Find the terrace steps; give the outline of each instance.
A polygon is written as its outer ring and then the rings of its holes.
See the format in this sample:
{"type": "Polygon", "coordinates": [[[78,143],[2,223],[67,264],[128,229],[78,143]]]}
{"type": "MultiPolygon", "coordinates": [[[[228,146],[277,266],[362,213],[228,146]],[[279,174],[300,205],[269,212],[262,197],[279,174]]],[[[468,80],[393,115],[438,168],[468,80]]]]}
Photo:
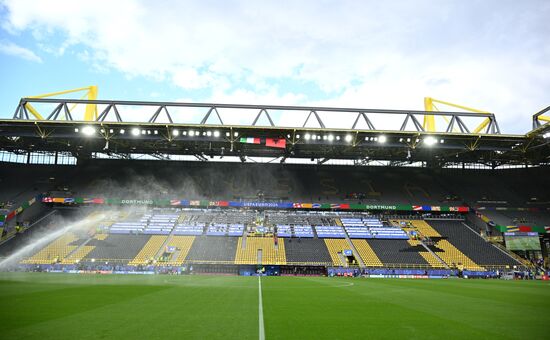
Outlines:
{"type": "Polygon", "coordinates": [[[366,240],[362,239],[353,239],[352,243],[354,247],[358,252],[360,256],[364,266],[369,267],[382,267],[383,264],[378,257],[374,251],[370,246],[366,240]]]}

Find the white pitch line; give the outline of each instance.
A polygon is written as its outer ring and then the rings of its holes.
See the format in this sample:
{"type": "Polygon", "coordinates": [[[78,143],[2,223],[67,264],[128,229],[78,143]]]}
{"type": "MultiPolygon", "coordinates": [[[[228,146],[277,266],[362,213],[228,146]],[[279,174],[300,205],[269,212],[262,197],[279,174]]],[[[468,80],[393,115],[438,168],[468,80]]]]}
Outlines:
{"type": "Polygon", "coordinates": [[[258,312],[259,310],[259,340],[265,340],[265,333],[264,324],[263,309],[262,294],[261,281],[261,277],[259,274],[258,278],[259,296],[259,307],[258,312]]]}

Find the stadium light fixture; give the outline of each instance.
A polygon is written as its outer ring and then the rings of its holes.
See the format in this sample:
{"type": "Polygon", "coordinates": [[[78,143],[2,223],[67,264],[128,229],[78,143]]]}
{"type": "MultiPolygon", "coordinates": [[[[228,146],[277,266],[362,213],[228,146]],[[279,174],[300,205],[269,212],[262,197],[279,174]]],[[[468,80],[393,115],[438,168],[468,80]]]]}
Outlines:
{"type": "Polygon", "coordinates": [[[195,132],[192,130],[189,130],[188,134],[191,138],[192,137],[195,135],[195,132]]]}
{"type": "Polygon", "coordinates": [[[180,132],[178,131],[180,130],[173,130],[172,133],[173,136],[176,137],[178,136],[180,132]]]}
{"type": "Polygon", "coordinates": [[[336,140],[339,141],[340,140],[340,136],[336,136],[336,140]]]}
{"type": "Polygon", "coordinates": [[[305,140],[309,140],[311,138],[310,134],[306,133],[304,136],[305,140]]]}
{"type": "Polygon", "coordinates": [[[544,134],[543,137],[543,138],[547,139],[550,138],[550,132],[548,132],[544,134]]]}
{"type": "Polygon", "coordinates": [[[220,137],[220,132],[218,131],[214,131],[213,134],[213,136],[217,138],[220,137]]]}
{"type": "Polygon", "coordinates": [[[142,129],[144,130],[141,130],[141,134],[144,135],[146,134],[146,130],[142,129]]]}
{"type": "Polygon", "coordinates": [[[328,134],[328,139],[331,143],[334,139],[334,136],[331,134],[329,136],[328,134]]]}
{"type": "Polygon", "coordinates": [[[349,143],[350,142],[351,142],[353,137],[352,136],[348,134],[348,135],[345,136],[345,141],[349,143]]]}
{"type": "Polygon", "coordinates": [[[125,130],[124,129],[120,129],[119,132],[121,134],[125,134],[125,130]]]}
{"type": "Polygon", "coordinates": [[[210,137],[212,136],[212,132],[211,131],[207,131],[206,134],[209,138],[210,137]]]}
{"type": "Polygon", "coordinates": [[[446,141],[443,139],[441,139],[440,142],[442,144],[446,141]]]}
{"type": "Polygon", "coordinates": [[[134,128],[131,130],[131,134],[134,136],[139,136],[140,134],[140,130],[138,128],[134,128]]]}
{"type": "Polygon", "coordinates": [[[96,131],[94,127],[90,126],[86,126],[82,128],[82,133],[87,136],[91,136],[95,134],[96,131]]]}
{"type": "Polygon", "coordinates": [[[437,139],[431,136],[427,136],[427,137],[423,139],[424,144],[428,146],[432,146],[438,143],[437,139]]]}
{"type": "Polygon", "coordinates": [[[238,137],[239,135],[239,133],[238,132],[234,132],[234,137],[238,137]]]}
{"type": "Polygon", "coordinates": [[[383,144],[387,142],[387,137],[384,135],[380,135],[378,138],[378,143],[383,144]]]}
{"type": "Polygon", "coordinates": [[[80,131],[78,130],[80,129],[76,128],[73,130],[77,133],[80,131]]]}

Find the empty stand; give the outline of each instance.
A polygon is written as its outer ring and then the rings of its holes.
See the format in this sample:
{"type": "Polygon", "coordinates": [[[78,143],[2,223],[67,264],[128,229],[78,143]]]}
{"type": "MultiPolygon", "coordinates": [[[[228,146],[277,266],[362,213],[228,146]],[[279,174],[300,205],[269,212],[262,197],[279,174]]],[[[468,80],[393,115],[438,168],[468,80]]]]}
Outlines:
{"type": "Polygon", "coordinates": [[[193,236],[173,236],[168,243],[166,247],[173,247],[177,250],[173,255],[171,260],[165,263],[167,265],[181,265],[185,260],[193,244],[195,237],[193,236]]]}
{"type": "Polygon", "coordinates": [[[354,246],[359,254],[365,266],[370,267],[381,267],[384,265],[370,246],[366,240],[353,239],[352,242],[354,246]]]}
{"type": "Polygon", "coordinates": [[[69,232],[69,233],[64,234],[40,250],[35,254],[29,258],[22,261],[22,263],[33,264],[50,264],[54,263],[59,262],[66,256],[71,252],[75,250],[79,246],[75,245],[69,245],[73,242],[79,238],[73,233],[69,232]]]}
{"type": "Polygon", "coordinates": [[[201,236],[195,238],[187,257],[186,262],[209,263],[234,263],[238,238],[234,237],[215,237],[201,236]]]}
{"type": "Polygon", "coordinates": [[[279,241],[277,246],[275,245],[274,238],[270,237],[248,237],[245,242],[244,246],[242,248],[243,238],[239,238],[235,257],[235,264],[258,264],[258,251],[261,250],[261,260],[262,264],[281,265],[287,264],[284,243],[279,241]]]}
{"type": "Polygon", "coordinates": [[[429,266],[428,262],[405,240],[368,239],[366,241],[381,262],[385,265],[411,265],[412,267],[419,266],[429,266]]]}
{"type": "Polygon", "coordinates": [[[334,239],[326,238],[324,240],[333,263],[333,265],[338,266],[343,266],[347,264],[342,260],[341,255],[339,255],[343,250],[347,250],[351,249],[350,245],[346,239],[334,239]]]}
{"type": "Polygon", "coordinates": [[[128,262],[135,258],[140,251],[150,239],[151,235],[124,235],[112,234],[103,240],[92,239],[86,244],[95,247],[92,251],[85,256],[81,261],[91,261],[92,259],[97,260],[107,261],[128,262]]]}
{"type": "Polygon", "coordinates": [[[485,269],[475,262],[457,248],[447,240],[443,238],[441,234],[425,221],[420,220],[405,221],[408,222],[423,236],[433,239],[434,243],[434,251],[449,267],[457,267],[462,266],[465,268],[473,270],[483,270],[485,269]]]}
{"type": "Polygon", "coordinates": [[[434,228],[438,233],[445,237],[461,252],[467,256],[476,263],[482,265],[518,265],[519,263],[515,260],[483,239],[480,235],[472,231],[460,221],[435,220],[431,220],[427,223],[434,228]]]}
{"type": "Polygon", "coordinates": [[[308,238],[304,239],[284,239],[287,264],[319,265],[331,265],[333,261],[329,253],[324,240],[320,239],[313,239],[308,238]]]}
{"type": "Polygon", "coordinates": [[[155,260],[155,256],[159,251],[163,245],[167,238],[166,236],[156,235],[152,235],[145,245],[136,256],[133,260],[129,262],[129,265],[144,265],[152,262],[155,260]]]}

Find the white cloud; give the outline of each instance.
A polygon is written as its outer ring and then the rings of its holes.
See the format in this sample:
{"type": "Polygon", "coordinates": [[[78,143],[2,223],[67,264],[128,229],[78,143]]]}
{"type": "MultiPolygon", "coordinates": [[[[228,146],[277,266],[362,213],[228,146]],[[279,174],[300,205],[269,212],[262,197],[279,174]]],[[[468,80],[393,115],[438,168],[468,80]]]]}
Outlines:
{"type": "Polygon", "coordinates": [[[21,58],[30,61],[41,63],[42,59],[32,51],[24,47],[18,45],[12,42],[0,42],[0,53],[1,53],[21,58]]]}
{"type": "MultiPolygon", "coordinates": [[[[504,131],[524,132],[530,128],[530,115],[547,104],[550,81],[550,45],[547,38],[550,34],[546,19],[550,13],[550,4],[544,0],[519,4],[515,1],[487,1],[470,3],[467,7],[460,1],[449,1],[436,5],[429,1],[408,2],[348,1],[255,2],[251,1],[197,2],[96,1],[92,2],[58,1],[51,3],[47,1],[33,2],[9,0],[3,2],[9,13],[2,27],[12,33],[31,31],[37,40],[48,41],[49,36],[61,34],[63,42],[51,48],[55,51],[85,47],[90,64],[120,71],[130,77],[145,76],[157,81],[169,81],[184,90],[210,90],[206,96],[194,100],[252,103],[330,105],[358,107],[421,109],[424,95],[495,112],[504,131]],[[296,84],[310,87],[305,96],[296,84]]],[[[328,116],[327,122],[342,123],[341,119],[328,116]]],[[[380,121],[381,126],[389,125],[388,121],[380,121]]]]}

